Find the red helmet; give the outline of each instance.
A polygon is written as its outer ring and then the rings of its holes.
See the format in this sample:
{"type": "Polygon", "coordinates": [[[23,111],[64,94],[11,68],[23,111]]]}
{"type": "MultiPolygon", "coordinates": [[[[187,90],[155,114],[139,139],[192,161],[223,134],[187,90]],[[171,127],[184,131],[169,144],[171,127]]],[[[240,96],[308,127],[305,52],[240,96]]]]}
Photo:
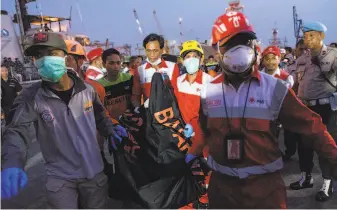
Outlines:
{"type": "Polygon", "coordinates": [[[212,31],[212,44],[214,45],[219,44],[219,46],[221,46],[226,43],[229,39],[236,35],[241,33],[245,33],[249,35],[254,39],[256,39],[256,36],[252,26],[249,22],[248,20],[243,13],[239,12],[232,11],[226,13],[219,17],[218,17],[213,26],[212,31]]]}
{"type": "Polygon", "coordinates": [[[280,48],[276,46],[267,46],[269,47],[265,48],[262,54],[263,57],[267,55],[268,54],[274,54],[276,56],[280,57],[281,55],[280,48]]]}

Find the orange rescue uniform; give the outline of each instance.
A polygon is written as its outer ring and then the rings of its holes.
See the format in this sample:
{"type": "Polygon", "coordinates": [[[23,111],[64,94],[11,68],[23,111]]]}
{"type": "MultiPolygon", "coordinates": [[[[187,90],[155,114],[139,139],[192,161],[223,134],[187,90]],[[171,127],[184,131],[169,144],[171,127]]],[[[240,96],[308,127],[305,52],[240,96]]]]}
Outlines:
{"type": "MultiPolygon", "coordinates": [[[[200,153],[202,147],[197,148],[196,146],[201,144],[195,144],[194,142],[198,141],[199,142],[203,142],[204,135],[202,133],[199,123],[199,113],[201,105],[200,102],[202,89],[204,88],[205,84],[211,82],[213,78],[208,74],[199,69],[196,79],[191,83],[189,82],[187,73],[182,75],[177,78],[177,86],[175,89],[175,93],[179,107],[180,112],[185,123],[191,124],[194,130],[194,135],[192,138],[192,146],[189,151],[189,153],[196,154],[200,153]]],[[[203,203],[208,203],[208,198],[207,193],[198,200],[203,203]]],[[[180,209],[191,209],[194,204],[190,204],[180,209]]],[[[205,182],[207,188],[209,181],[209,176],[207,176],[205,182]]],[[[204,156],[206,159],[208,155],[206,150],[204,150],[204,156]]]]}
{"type": "Polygon", "coordinates": [[[313,112],[298,100],[293,91],[286,86],[283,82],[269,75],[254,71],[252,75],[251,82],[247,81],[243,82],[237,90],[226,80],[224,75],[206,85],[202,94],[202,103],[204,113],[207,117],[205,133],[207,133],[207,142],[209,149],[208,164],[213,170],[208,191],[210,208],[286,208],[286,191],[282,177],[279,171],[283,168],[283,163],[277,140],[271,131],[275,120],[281,122],[285,129],[302,134],[304,140],[316,150],[320,156],[328,159],[334,168],[333,175],[337,179],[337,148],[336,144],[324,125],[319,115],[313,112]],[[231,162],[227,158],[227,151],[232,151],[234,145],[228,143],[225,151],[225,137],[230,131],[230,126],[232,131],[241,131],[244,135],[244,141],[243,145],[244,151],[242,160],[238,163],[231,162]]]}

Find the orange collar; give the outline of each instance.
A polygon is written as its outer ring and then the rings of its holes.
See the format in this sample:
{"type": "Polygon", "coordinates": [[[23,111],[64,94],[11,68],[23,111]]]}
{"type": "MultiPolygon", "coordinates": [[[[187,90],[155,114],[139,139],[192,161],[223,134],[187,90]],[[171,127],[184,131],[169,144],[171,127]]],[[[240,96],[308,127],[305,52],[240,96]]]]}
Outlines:
{"type": "MultiPolygon", "coordinates": [[[[202,70],[199,70],[197,74],[197,77],[196,78],[192,84],[195,82],[200,83],[198,84],[202,84],[202,80],[203,72],[202,70]]],[[[181,82],[188,81],[188,75],[186,72],[186,75],[183,81],[181,82]]]]}
{"type": "MultiPolygon", "coordinates": [[[[168,68],[168,67],[164,59],[161,59],[161,63],[157,66],[160,68],[168,68]]],[[[152,68],[152,66],[148,61],[145,66],[145,70],[146,69],[152,68]]]]}

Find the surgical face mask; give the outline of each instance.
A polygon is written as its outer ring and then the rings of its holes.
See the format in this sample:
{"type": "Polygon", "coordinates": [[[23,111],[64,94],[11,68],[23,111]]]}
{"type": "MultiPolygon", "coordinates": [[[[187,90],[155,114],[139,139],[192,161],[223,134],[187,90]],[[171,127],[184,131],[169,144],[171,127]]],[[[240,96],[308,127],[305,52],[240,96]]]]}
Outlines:
{"type": "Polygon", "coordinates": [[[43,80],[48,81],[53,83],[57,83],[60,79],[66,72],[66,70],[65,57],[53,56],[45,56],[41,58],[40,58],[35,61],[35,65],[38,69],[38,72],[40,76],[41,76],[43,80]]]}
{"type": "Polygon", "coordinates": [[[153,62],[150,62],[148,58],[147,59],[146,58],[147,62],[154,66],[158,66],[161,62],[161,58],[160,58],[153,62]]]}
{"type": "Polygon", "coordinates": [[[243,45],[239,45],[230,49],[224,54],[223,59],[224,65],[227,70],[233,73],[238,74],[242,73],[248,70],[252,65],[255,60],[255,54],[254,50],[250,47],[243,45]]]}
{"type": "Polygon", "coordinates": [[[200,61],[200,59],[193,57],[189,58],[188,58],[184,60],[184,65],[186,68],[186,70],[188,74],[192,74],[196,73],[199,69],[200,61]]]}

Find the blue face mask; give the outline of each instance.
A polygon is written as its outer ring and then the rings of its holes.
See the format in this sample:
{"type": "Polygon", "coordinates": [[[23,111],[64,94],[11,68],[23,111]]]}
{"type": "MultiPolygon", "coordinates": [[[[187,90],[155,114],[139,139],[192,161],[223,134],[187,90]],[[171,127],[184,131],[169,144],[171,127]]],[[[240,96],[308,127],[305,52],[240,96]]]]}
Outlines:
{"type": "Polygon", "coordinates": [[[43,80],[48,81],[53,83],[57,83],[60,79],[66,72],[65,57],[53,56],[45,56],[41,58],[40,58],[35,61],[35,66],[38,68],[38,72],[40,76],[41,76],[43,80]]]}
{"type": "Polygon", "coordinates": [[[186,70],[188,74],[192,74],[196,73],[199,69],[200,60],[199,58],[191,57],[192,58],[188,58],[184,60],[184,65],[186,68],[186,70]]]}

